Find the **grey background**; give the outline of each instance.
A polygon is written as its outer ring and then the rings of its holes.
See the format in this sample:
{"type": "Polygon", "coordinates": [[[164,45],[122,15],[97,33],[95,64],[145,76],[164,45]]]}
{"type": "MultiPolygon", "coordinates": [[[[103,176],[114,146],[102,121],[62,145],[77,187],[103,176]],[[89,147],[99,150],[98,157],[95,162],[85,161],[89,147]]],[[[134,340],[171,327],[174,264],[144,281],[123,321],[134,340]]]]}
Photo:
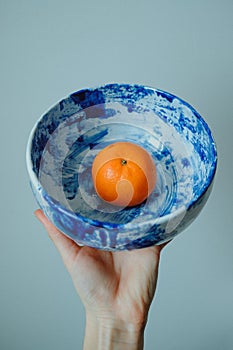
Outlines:
{"type": "Polygon", "coordinates": [[[233,124],[232,101],[233,80],[232,71],[233,56],[232,43],[233,2],[229,0],[215,1],[200,0],[148,1],[89,1],[1,0],[0,5],[0,57],[1,135],[0,139],[1,161],[1,177],[0,306],[0,350],[81,349],[84,330],[84,310],[58,254],[41,226],[32,215],[37,207],[30,189],[25,164],[25,149],[30,130],[40,115],[58,100],[79,89],[109,82],[128,82],[145,84],[169,91],[185,99],[197,109],[210,125],[218,146],[219,162],[214,189],[206,206],[196,221],[163,251],[156,297],[152,305],[146,330],[145,349],[180,350],[229,350],[233,348],[233,206],[232,202],[233,192],[233,145],[232,136],[233,124]]]}

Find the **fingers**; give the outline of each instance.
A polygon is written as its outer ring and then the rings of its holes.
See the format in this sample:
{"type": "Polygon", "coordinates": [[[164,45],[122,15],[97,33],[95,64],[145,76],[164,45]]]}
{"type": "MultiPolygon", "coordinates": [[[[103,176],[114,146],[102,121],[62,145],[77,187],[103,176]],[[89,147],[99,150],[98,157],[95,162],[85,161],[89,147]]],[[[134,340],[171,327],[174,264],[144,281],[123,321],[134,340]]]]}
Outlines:
{"type": "Polygon", "coordinates": [[[73,260],[77,255],[81,248],[72,240],[59,231],[49,220],[45,215],[42,210],[39,209],[34,212],[35,215],[38,219],[43,225],[48,233],[49,236],[53,242],[60,254],[67,268],[69,268],[73,260]]]}

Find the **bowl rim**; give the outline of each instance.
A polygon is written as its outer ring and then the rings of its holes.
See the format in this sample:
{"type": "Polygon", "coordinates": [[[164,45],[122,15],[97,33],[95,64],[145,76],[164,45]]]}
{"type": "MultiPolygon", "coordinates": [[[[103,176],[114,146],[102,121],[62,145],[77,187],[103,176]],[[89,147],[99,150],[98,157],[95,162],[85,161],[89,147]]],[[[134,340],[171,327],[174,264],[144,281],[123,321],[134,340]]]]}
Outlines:
{"type": "Polygon", "coordinates": [[[205,194],[211,185],[216,173],[218,160],[218,156],[216,142],[211,130],[204,118],[198,113],[194,107],[178,96],[170,92],[143,84],[131,83],[118,83],[114,82],[100,85],[97,85],[80,89],[73,92],[53,104],[39,117],[30,131],[26,147],[26,164],[27,170],[31,183],[37,191],[38,190],[43,191],[46,195],[57,207],[59,212],[64,213],[75,220],[87,223],[94,227],[111,229],[109,228],[117,228],[122,229],[124,228],[128,231],[130,231],[130,222],[125,224],[113,224],[87,218],[77,213],[72,212],[63,205],[59,203],[51,196],[47,193],[33,170],[33,166],[31,157],[32,141],[39,123],[43,120],[44,116],[60,103],[60,101],[69,99],[72,94],[87,90],[92,91],[112,86],[126,86],[141,87],[145,89],[151,90],[156,93],[161,93],[172,97],[178,99],[181,103],[187,107],[200,119],[208,133],[209,136],[212,141],[212,150],[214,153],[214,159],[212,164],[210,173],[204,187],[196,199],[190,201],[187,206],[180,207],[168,214],[163,215],[156,218],[152,218],[145,222],[143,221],[137,223],[138,232],[140,232],[139,228],[147,224],[153,223],[153,225],[161,225],[172,220],[180,215],[185,211],[189,211],[205,194]]]}

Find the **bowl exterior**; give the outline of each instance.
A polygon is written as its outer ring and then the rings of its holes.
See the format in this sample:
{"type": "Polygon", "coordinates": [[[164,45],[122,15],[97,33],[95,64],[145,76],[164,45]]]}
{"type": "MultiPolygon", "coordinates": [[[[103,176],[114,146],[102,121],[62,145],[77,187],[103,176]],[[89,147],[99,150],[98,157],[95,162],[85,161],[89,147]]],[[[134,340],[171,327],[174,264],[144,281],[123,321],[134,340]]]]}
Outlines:
{"type": "Polygon", "coordinates": [[[31,187],[38,204],[50,221],[60,230],[66,235],[80,245],[89,246],[98,249],[109,251],[131,250],[138,249],[161,244],[173,239],[177,235],[183,231],[194,221],[205,205],[212,190],[213,182],[211,184],[205,192],[191,207],[186,210],[185,208],[178,212],[167,221],[159,222],[155,221],[153,225],[148,225],[148,231],[145,224],[145,232],[139,237],[139,233],[137,228],[129,226],[127,232],[112,228],[97,227],[78,218],[74,218],[72,213],[69,215],[63,210],[61,206],[52,199],[46,193],[41,187],[35,188],[31,182],[31,187]]]}

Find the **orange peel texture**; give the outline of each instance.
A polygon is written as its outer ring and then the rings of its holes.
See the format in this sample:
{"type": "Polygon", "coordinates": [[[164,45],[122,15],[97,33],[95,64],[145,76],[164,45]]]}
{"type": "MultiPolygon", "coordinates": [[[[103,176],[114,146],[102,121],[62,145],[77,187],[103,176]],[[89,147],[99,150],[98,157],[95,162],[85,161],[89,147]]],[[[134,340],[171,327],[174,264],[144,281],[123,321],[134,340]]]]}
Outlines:
{"type": "Polygon", "coordinates": [[[118,142],[109,145],[99,152],[93,162],[92,169],[92,176],[94,187],[99,197],[105,201],[115,205],[124,207],[129,206],[135,206],[142,203],[152,192],[154,190],[156,182],[156,168],[153,160],[149,153],[145,149],[138,145],[130,142],[118,142]]]}

